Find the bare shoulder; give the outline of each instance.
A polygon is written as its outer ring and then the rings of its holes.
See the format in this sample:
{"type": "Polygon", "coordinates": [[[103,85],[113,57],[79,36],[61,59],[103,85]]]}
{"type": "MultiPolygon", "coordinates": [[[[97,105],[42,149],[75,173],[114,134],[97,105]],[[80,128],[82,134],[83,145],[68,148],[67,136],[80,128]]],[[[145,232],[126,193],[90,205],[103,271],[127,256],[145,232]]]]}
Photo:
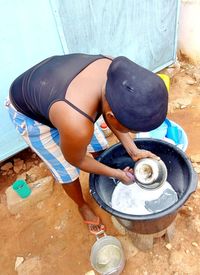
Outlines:
{"type": "Polygon", "coordinates": [[[89,138],[93,135],[94,127],[93,123],[88,119],[81,114],[74,110],[64,102],[60,101],[55,103],[54,104],[50,110],[49,116],[52,123],[58,130],[61,136],[73,137],[74,139],[85,138],[89,138]]]}

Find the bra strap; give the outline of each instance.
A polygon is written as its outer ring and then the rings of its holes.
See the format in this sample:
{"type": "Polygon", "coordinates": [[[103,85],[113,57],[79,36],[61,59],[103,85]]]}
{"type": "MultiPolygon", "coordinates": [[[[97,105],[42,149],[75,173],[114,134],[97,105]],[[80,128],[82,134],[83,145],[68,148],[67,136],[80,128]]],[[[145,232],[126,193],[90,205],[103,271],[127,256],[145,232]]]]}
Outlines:
{"type": "Polygon", "coordinates": [[[65,102],[74,109],[78,112],[80,113],[87,118],[93,123],[94,123],[93,119],[87,114],[80,109],[72,103],[66,99],[64,99],[65,102]]]}

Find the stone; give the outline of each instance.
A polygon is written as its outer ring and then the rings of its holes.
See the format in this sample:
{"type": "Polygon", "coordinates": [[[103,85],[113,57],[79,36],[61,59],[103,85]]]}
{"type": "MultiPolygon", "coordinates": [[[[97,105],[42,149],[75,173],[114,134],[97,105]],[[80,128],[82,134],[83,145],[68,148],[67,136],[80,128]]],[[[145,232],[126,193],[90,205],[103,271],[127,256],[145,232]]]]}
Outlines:
{"type": "Polygon", "coordinates": [[[173,249],[172,248],[172,245],[169,243],[164,246],[169,250],[173,249]]]}
{"type": "Polygon", "coordinates": [[[29,275],[29,274],[33,275],[37,275],[42,274],[42,269],[40,257],[36,256],[28,259],[23,262],[23,263],[19,265],[17,269],[18,275],[29,275]]]}
{"type": "Polygon", "coordinates": [[[34,165],[32,161],[27,161],[26,164],[26,169],[28,170],[34,166],[32,165],[34,165]]]}
{"type": "Polygon", "coordinates": [[[24,161],[19,159],[16,161],[14,161],[14,165],[13,169],[15,173],[19,173],[22,169],[23,170],[24,165],[24,161]]]}
{"type": "Polygon", "coordinates": [[[196,72],[193,73],[193,75],[194,79],[198,82],[200,82],[200,73],[196,71],[196,72]]]}
{"type": "Polygon", "coordinates": [[[200,174],[200,167],[196,167],[193,169],[197,172],[196,173],[200,174]]]}
{"type": "Polygon", "coordinates": [[[180,98],[176,100],[176,102],[179,106],[179,108],[183,107],[184,105],[185,108],[191,104],[192,99],[189,97],[183,97],[185,98],[180,98]]]}
{"type": "Polygon", "coordinates": [[[191,156],[190,158],[193,163],[199,163],[200,161],[200,153],[192,155],[191,156]]]}
{"type": "Polygon", "coordinates": [[[196,81],[192,79],[188,79],[187,81],[186,79],[186,83],[189,85],[193,85],[197,82],[196,81]]]}
{"type": "Polygon", "coordinates": [[[39,165],[40,169],[41,168],[47,169],[47,167],[45,163],[44,162],[40,162],[39,165]]]}
{"type": "Polygon", "coordinates": [[[19,161],[21,161],[21,159],[19,158],[15,158],[13,159],[14,163],[14,164],[19,161]]]}
{"type": "Polygon", "coordinates": [[[194,247],[198,247],[198,246],[197,242],[192,242],[192,244],[194,247]]]}
{"type": "Polygon", "coordinates": [[[5,164],[1,166],[1,170],[6,172],[11,169],[13,168],[13,164],[10,162],[9,162],[5,163],[5,164]]]}
{"type": "Polygon", "coordinates": [[[48,177],[43,178],[29,184],[32,190],[31,194],[27,198],[23,199],[13,190],[12,186],[8,187],[5,193],[6,193],[7,208],[11,214],[17,214],[21,212],[29,207],[32,207],[33,205],[37,205],[37,203],[45,199],[51,195],[53,191],[53,185],[54,181],[52,177],[48,175],[48,177]]]}
{"type": "Polygon", "coordinates": [[[95,272],[92,270],[91,270],[87,272],[86,271],[85,275],[95,275],[95,272]]]}
{"type": "Polygon", "coordinates": [[[24,258],[22,257],[17,257],[15,263],[15,269],[16,271],[19,266],[20,265],[24,262],[24,258]]]}

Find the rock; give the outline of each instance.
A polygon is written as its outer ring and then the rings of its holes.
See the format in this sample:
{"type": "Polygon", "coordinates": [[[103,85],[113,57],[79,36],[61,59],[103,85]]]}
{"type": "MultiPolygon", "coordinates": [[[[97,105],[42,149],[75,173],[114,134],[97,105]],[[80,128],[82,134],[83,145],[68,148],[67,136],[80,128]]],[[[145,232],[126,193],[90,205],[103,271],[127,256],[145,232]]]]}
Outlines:
{"type": "Polygon", "coordinates": [[[91,270],[87,272],[86,271],[85,275],[95,275],[95,272],[92,270],[91,270]]]}
{"type": "Polygon", "coordinates": [[[197,172],[196,173],[200,174],[200,167],[196,167],[193,169],[197,172]]]}
{"type": "Polygon", "coordinates": [[[193,163],[200,163],[200,153],[198,154],[191,155],[191,157],[190,158],[193,163]]]}
{"type": "Polygon", "coordinates": [[[19,161],[21,161],[21,159],[19,158],[15,158],[13,159],[14,163],[14,164],[19,161]]]}
{"type": "Polygon", "coordinates": [[[33,162],[31,161],[27,161],[26,164],[26,169],[28,170],[34,166],[33,162]]]}
{"type": "Polygon", "coordinates": [[[11,162],[7,162],[7,163],[2,166],[1,165],[1,170],[6,172],[11,169],[13,168],[13,164],[11,162]]]}
{"type": "Polygon", "coordinates": [[[17,269],[18,275],[38,275],[42,274],[42,268],[40,259],[37,255],[36,257],[30,258],[26,260],[21,264],[19,265],[17,269]]]}
{"type": "Polygon", "coordinates": [[[176,100],[176,101],[180,108],[182,107],[180,106],[185,106],[186,107],[190,105],[192,100],[190,97],[186,97],[184,98],[180,98],[176,100]]]}
{"type": "Polygon", "coordinates": [[[48,169],[45,163],[44,162],[40,162],[39,165],[39,167],[44,169],[48,169]]]}
{"type": "Polygon", "coordinates": [[[53,191],[53,185],[54,181],[52,177],[50,176],[38,180],[34,182],[29,184],[29,185],[32,189],[30,196],[24,199],[18,196],[18,194],[13,190],[12,186],[8,187],[5,193],[6,193],[7,207],[10,213],[13,214],[17,214],[26,209],[35,205],[39,202],[43,200],[51,195],[53,191]],[[40,183],[41,185],[36,188],[33,188],[34,184],[35,185],[40,183]]]}
{"type": "Polygon", "coordinates": [[[44,205],[44,201],[40,201],[42,202],[37,203],[37,205],[36,205],[38,209],[42,209],[44,205]]]}
{"type": "Polygon", "coordinates": [[[187,81],[186,79],[186,83],[189,85],[193,85],[196,84],[196,81],[192,79],[188,79],[187,81]]]}
{"type": "Polygon", "coordinates": [[[169,243],[164,246],[169,250],[173,249],[172,248],[172,245],[169,243]]]}
{"type": "Polygon", "coordinates": [[[196,72],[193,73],[193,75],[194,79],[198,82],[200,82],[200,73],[196,71],[196,72]]]}
{"type": "Polygon", "coordinates": [[[198,247],[198,246],[197,242],[192,242],[192,244],[194,247],[198,247]]]}
{"type": "Polygon", "coordinates": [[[14,171],[13,170],[9,170],[7,173],[8,176],[14,174],[14,171]]]}
{"type": "Polygon", "coordinates": [[[15,269],[16,271],[19,266],[20,265],[24,262],[24,258],[22,257],[17,257],[15,263],[15,269]]]}
{"type": "Polygon", "coordinates": [[[17,162],[16,160],[15,162],[16,158],[15,160],[14,158],[14,165],[13,169],[15,173],[19,173],[22,169],[23,170],[24,165],[24,161],[20,159],[17,159],[17,162]]]}

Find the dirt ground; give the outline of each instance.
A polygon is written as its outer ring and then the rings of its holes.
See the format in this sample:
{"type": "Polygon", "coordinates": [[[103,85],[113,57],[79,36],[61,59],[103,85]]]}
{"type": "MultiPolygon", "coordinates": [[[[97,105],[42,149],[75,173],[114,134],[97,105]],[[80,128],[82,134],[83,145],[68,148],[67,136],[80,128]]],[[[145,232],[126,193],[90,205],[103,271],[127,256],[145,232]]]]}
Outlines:
{"type": "MultiPolygon", "coordinates": [[[[75,205],[65,194],[60,185],[55,184],[52,195],[29,208],[15,215],[11,215],[7,208],[5,191],[14,181],[20,175],[28,171],[29,179],[33,181],[50,174],[41,161],[29,148],[1,164],[1,168],[7,163],[11,163],[7,168],[1,169],[0,188],[0,275],[81,275],[92,270],[89,257],[91,248],[95,241],[95,237],[88,232],[87,227],[82,221],[75,205]],[[16,260],[23,262],[15,269],[16,260]]],[[[194,193],[180,210],[176,218],[175,235],[170,244],[163,238],[156,239],[153,248],[146,252],[141,251],[134,247],[128,235],[114,226],[110,215],[99,207],[89,194],[88,183],[88,177],[87,173],[81,173],[81,182],[86,200],[97,212],[106,226],[106,233],[116,237],[121,241],[124,248],[126,259],[126,265],[122,274],[129,275],[178,274],[200,274],[200,210],[199,206],[200,192],[200,185],[194,193]]],[[[189,143],[186,153],[193,160],[195,169],[199,172],[200,158],[200,69],[189,64],[182,62],[164,70],[171,78],[170,100],[168,117],[182,126],[188,135],[189,143]]],[[[117,139],[113,136],[108,138],[110,144],[116,143],[117,139]]]]}

